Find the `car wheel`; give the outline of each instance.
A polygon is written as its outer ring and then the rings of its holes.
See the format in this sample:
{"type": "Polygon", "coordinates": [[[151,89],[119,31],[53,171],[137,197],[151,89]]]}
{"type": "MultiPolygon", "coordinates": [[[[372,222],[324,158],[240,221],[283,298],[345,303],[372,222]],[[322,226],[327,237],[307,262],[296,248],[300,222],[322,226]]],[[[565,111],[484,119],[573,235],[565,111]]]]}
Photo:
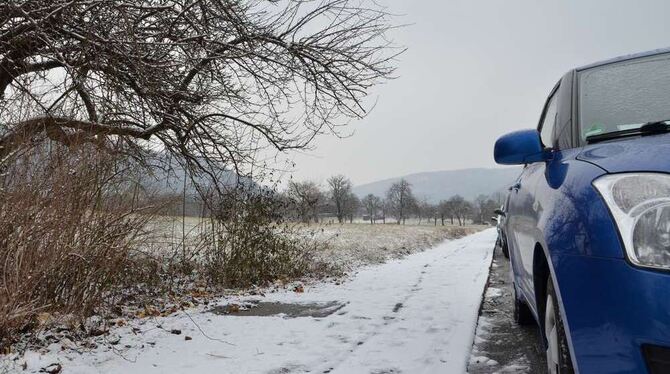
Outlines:
{"type": "Polygon", "coordinates": [[[562,319],[560,315],[559,306],[551,277],[547,283],[547,293],[544,323],[544,331],[546,339],[546,352],[548,373],[553,374],[570,374],[574,373],[571,360],[564,327],[562,319]]]}
{"type": "Polygon", "coordinates": [[[518,297],[516,287],[517,286],[513,285],[514,299],[514,305],[513,314],[514,320],[517,324],[522,325],[529,325],[535,322],[532,314],[528,306],[518,297]]]}

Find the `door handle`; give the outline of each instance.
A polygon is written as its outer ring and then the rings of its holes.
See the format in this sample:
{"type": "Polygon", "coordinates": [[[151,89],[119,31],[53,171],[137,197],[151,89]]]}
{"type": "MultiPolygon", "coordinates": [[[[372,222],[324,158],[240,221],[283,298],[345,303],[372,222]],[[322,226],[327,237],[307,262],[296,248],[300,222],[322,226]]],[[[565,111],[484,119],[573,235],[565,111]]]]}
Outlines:
{"type": "Polygon", "coordinates": [[[521,182],[517,182],[509,188],[510,192],[512,190],[514,190],[518,192],[521,187],[521,182]]]}

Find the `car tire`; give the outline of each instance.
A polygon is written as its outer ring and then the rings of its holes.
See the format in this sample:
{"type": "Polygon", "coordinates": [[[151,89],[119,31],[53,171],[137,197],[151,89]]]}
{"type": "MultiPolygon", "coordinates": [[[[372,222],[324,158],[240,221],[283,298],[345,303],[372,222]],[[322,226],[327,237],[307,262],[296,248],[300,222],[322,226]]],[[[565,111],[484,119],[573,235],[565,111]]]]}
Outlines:
{"type": "Polygon", "coordinates": [[[533,315],[526,303],[521,300],[520,299],[517,294],[516,286],[513,284],[514,300],[513,317],[515,322],[519,325],[529,325],[535,322],[533,315]]]}
{"type": "Polygon", "coordinates": [[[572,374],[574,373],[566,335],[564,326],[560,312],[560,308],[553,283],[550,277],[547,282],[547,294],[545,307],[544,330],[548,374],[572,374]]]}

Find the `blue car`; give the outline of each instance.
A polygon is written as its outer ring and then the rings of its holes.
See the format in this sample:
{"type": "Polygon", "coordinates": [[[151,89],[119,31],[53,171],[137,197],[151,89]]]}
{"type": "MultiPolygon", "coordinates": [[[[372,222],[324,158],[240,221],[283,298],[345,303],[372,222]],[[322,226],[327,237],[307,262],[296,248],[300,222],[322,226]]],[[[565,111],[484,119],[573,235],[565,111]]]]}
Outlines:
{"type": "Polygon", "coordinates": [[[550,93],[543,110],[537,129],[517,131],[497,139],[494,152],[495,162],[508,165],[526,165],[512,188],[505,221],[515,294],[515,319],[519,324],[538,323],[541,333],[550,373],[670,373],[670,49],[622,57],[574,69],[563,76],[550,93]]]}

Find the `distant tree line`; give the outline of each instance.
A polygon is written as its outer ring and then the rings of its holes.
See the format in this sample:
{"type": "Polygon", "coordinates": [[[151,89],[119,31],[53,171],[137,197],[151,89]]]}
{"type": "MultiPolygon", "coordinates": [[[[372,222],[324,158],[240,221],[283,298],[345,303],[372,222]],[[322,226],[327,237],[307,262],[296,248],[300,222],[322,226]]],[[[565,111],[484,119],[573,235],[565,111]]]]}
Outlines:
{"type": "Polygon", "coordinates": [[[369,194],[360,199],[352,191],[353,185],[350,179],[342,175],[336,175],[327,179],[325,185],[321,186],[312,181],[290,181],[285,191],[279,196],[286,201],[287,216],[304,223],[346,223],[359,219],[372,224],[392,222],[396,224],[405,224],[410,219],[421,224],[446,225],[487,224],[493,215],[494,210],[501,205],[502,195],[492,196],[480,195],[471,202],[458,195],[434,204],[425,198],[416,198],[411,185],[405,178],[392,184],[383,196],[369,194]]]}

